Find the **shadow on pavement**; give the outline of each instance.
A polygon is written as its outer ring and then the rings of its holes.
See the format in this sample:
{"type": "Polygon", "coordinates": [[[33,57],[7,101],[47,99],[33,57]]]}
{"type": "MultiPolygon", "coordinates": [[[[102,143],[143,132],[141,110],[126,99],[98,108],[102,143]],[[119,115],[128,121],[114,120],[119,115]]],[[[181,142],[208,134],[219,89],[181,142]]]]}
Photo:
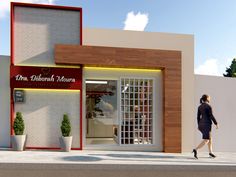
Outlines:
{"type": "Polygon", "coordinates": [[[103,159],[99,157],[87,156],[68,156],[64,157],[58,158],[65,161],[80,162],[87,162],[85,161],[90,162],[95,161],[99,161],[103,160],[103,159]]]}

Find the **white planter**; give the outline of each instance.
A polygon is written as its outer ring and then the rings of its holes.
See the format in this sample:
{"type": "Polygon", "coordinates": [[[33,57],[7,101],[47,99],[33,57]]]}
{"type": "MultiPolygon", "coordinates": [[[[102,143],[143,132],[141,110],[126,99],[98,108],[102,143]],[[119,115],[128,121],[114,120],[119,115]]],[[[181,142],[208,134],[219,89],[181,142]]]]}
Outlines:
{"type": "Polygon", "coordinates": [[[11,140],[12,140],[11,143],[12,141],[12,146],[13,150],[18,151],[23,151],[25,146],[25,143],[26,135],[12,135],[11,140]]]}
{"type": "Polygon", "coordinates": [[[61,147],[62,150],[66,152],[69,152],[71,150],[72,142],[72,136],[66,137],[64,137],[62,136],[60,141],[61,147]]]}

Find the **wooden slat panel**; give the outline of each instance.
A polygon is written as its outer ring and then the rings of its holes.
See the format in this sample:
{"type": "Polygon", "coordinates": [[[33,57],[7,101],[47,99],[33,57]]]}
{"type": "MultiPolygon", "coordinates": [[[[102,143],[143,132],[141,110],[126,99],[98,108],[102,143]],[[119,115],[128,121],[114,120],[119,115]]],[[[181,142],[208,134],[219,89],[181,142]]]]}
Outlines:
{"type": "Polygon", "coordinates": [[[55,46],[55,64],[81,64],[85,66],[117,67],[132,68],[158,69],[162,69],[163,73],[163,118],[164,116],[163,125],[163,138],[164,152],[181,152],[181,84],[181,52],[179,51],[158,50],[154,49],[145,49],[127,48],[105,47],[91,46],[69,45],[61,45],[59,44],[55,46]]]}
{"type": "Polygon", "coordinates": [[[74,64],[97,65],[102,65],[106,64],[107,66],[126,67],[132,67],[151,68],[149,67],[156,68],[164,68],[167,64],[174,68],[178,68],[178,64],[180,61],[176,61],[175,58],[180,59],[181,53],[177,51],[154,50],[146,49],[133,49],[125,48],[103,47],[86,46],[68,45],[56,45],[55,50],[55,62],[58,64],[74,64]]]}

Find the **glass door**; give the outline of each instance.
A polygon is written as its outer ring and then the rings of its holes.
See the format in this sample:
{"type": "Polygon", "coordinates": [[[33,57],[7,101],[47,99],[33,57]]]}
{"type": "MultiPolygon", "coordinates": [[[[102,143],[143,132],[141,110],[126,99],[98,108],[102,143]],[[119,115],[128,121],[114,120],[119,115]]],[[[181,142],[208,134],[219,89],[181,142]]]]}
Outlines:
{"type": "Polygon", "coordinates": [[[148,144],[153,144],[153,104],[154,106],[153,99],[153,79],[128,78],[121,78],[121,134],[121,138],[120,143],[123,145],[137,144],[141,145],[148,144]]]}
{"type": "Polygon", "coordinates": [[[86,145],[110,145],[119,144],[118,136],[119,132],[119,122],[117,110],[117,80],[86,80],[86,145]]]}

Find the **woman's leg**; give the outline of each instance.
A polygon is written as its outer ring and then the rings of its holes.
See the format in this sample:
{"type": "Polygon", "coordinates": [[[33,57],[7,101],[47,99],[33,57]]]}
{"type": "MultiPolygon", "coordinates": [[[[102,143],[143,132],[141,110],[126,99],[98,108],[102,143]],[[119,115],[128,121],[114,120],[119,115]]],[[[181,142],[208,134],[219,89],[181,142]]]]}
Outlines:
{"type": "Polygon", "coordinates": [[[201,143],[194,149],[197,150],[201,148],[206,144],[210,142],[209,141],[208,139],[203,139],[201,143]]]}
{"type": "Polygon", "coordinates": [[[212,141],[211,132],[210,134],[210,139],[209,137],[208,147],[209,153],[212,153],[212,141]]]}
{"type": "Polygon", "coordinates": [[[194,149],[193,150],[194,156],[197,160],[198,159],[197,152],[198,149],[202,148],[205,144],[209,142],[209,140],[207,139],[203,139],[201,143],[194,149]]]}
{"type": "Polygon", "coordinates": [[[210,138],[208,143],[209,155],[209,156],[214,158],[217,156],[212,153],[212,137],[210,132],[210,138]]]}

